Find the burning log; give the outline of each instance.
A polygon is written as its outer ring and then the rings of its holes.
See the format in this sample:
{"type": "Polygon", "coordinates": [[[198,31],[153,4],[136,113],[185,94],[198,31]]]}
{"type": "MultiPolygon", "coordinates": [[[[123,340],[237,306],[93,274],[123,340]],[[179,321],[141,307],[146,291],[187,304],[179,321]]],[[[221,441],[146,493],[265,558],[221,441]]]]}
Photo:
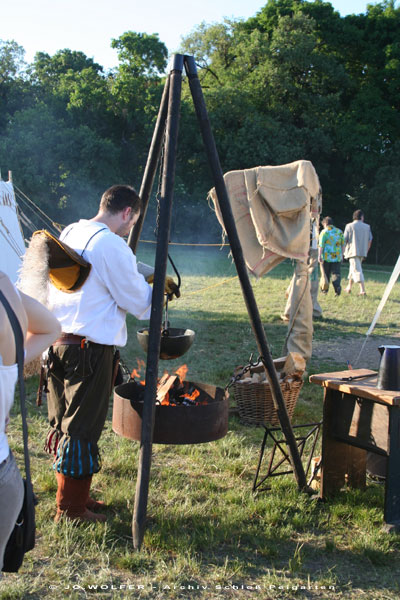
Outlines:
{"type": "Polygon", "coordinates": [[[165,397],[169,395],[169,391],[170,389],[178,378],[178,375],[169,375],[166,372],[159,381],[157,385],[157,394],[156,399],[158,403],[163,404],[165,403],[165,397]]]}
{"type": "Polygon", "coordinates": [[[187,382],[180,382],[175,379],[167,395],[165,395],[161,403],[162,405],[179,406],[177,405],[190,406],[196,406],[200,404],[208,404],[212,399],[206,392],[199,389],[193,383],[187,382]]]}
{"type": "MultiPolygon", "coordinates": [[[[206,404],[213,401],[211,396],[191,383],[185,380],[188,369],[186,365],[183,365],[176,370],[175,375],[171,375],[165,372],[163,376],[158,380],[157,385],[156,403],[165,406],[189,406],[193,405],[206,404]]],[[[139,383],[144,387],[145,381],[140,374],[141,366],[138,361],[139,370],[133,369],[131,376],[131,382],[138,384],[136,378],[140,380],[139,383]]],[[[142,400],[142,390],[138,388],[136,396],[136,400],[142,400]]]]}

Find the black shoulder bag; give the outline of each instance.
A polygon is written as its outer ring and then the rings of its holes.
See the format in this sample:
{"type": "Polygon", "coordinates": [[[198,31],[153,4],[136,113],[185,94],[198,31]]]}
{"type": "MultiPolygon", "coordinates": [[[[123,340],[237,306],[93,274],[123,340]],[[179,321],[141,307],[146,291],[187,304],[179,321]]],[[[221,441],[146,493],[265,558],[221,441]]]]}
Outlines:
{"type": "Polygon", "coordinates": [[[21,413],[24,445],[25,474],[24,485],[24,496],[23,505],[5,549],[3,569],[4,572],[17,572],[22,564],[25,553],[35,547],[35,501],[31,479],[30,470],[30,464],[28,448],[28,432],[26,418],[25,391],[23,372],[24,357],[23,338],[22,330],[19,322],[14,312],[4,295],[0,290],[0,300],[3,304],[14,332],[17,358],[21,413]]]}

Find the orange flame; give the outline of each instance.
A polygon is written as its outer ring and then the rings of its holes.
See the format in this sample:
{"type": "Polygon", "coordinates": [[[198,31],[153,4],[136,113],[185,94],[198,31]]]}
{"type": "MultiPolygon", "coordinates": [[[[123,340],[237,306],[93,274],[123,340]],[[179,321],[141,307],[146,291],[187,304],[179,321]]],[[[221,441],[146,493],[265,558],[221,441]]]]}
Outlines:
{"type": "Polygon", "coordinates": [[[188,371],[188,368],[186,364],[185,364],[181,366],[175,371],[176,375],[178,375],[179,378],[181,383],[185,380],[186,375],[188,371]]]}
{"type": "MultiPolygon", "coordinates": [[[[144,370],[145,365],[144,361],[140,359],[137,359],[137,369],[135,368],[134,367],[131,373],[131,379],[139,379],[142,377],[141,372],[143,368],[144,370]]],[[[145,385],[145,381],[144,379],[139,382],[141,385],[145,385]]]]}
{"type": "Polygon", "coordinates": [[[169,399],[169,393],[167,393],[164,397],[161,402],[161,405],[168,405],[170,404],[169,399]]]}
{"type": "Polygon", "coordinates": [[[184,398],[190,400],[194,401],[200,394],[200,391],[197,389],[195,389],[192,394],[183,394],[184,398]]]}

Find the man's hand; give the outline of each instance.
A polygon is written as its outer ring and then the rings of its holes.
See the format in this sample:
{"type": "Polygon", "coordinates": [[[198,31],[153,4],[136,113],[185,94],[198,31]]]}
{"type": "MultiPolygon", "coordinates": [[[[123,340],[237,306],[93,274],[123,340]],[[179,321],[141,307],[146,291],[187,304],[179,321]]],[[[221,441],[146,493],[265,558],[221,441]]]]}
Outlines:
{"type": "MultiPolygon", "coordinates": [[[[180,291],[178,286],[174,281],[172,277],[166,275],[164,292],[168,295],[168,299],[172,301],[174,294],[178,299],[180,296],[180,291]]],[[[146,279],[149,284],[153,283],[154,277],[153,273],[152,275],[151,275],[146,279]]]]}
{"type": "Polygon", "coordinates": [[[178,286],[175,282],[172,277],[168,276],[167,275],[165,282],[165,286],[164,290],[167,295],[169,300],[173,300],[172,299],[174,295],[178,298],[180,297],[180,290],[178,286]]]}

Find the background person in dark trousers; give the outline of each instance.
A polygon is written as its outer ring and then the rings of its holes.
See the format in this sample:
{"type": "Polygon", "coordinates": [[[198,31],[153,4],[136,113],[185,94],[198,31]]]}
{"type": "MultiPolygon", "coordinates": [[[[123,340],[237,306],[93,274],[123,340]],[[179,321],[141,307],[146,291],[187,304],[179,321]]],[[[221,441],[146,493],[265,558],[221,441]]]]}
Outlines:
{"type": "MultiPolygon", "coordinates": [[[[332,280],[332,284],[334,288],[336,297],[341,294],[341,263],[343,258],[344,242],[343,232],[339,229],[334,227],[332,218],[328,216],[323,219],[322,223],[324,227],[319,236],[318,253],[318,257],[319,263],[323,265],[323,268],[328,281],[332,280]]],[[[327,293],[326,289],[323,293],[327,293]]]]}

